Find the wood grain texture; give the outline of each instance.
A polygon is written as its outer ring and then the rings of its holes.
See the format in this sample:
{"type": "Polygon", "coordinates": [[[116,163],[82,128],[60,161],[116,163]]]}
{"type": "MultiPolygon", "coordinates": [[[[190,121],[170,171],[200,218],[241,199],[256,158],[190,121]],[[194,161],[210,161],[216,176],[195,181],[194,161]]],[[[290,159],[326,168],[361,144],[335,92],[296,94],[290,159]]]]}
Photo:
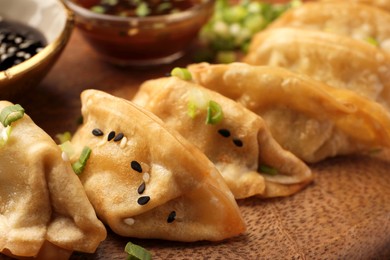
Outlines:
{"type": "MultiPolygon", "coordinates": [[[[384,154],[385,159],[363,156],[334,158],[311,166],[315,175],[314,183],[301,192],[291,197],[265,200],[253,198],[238,201],[248,228],[247,232],[239,237],[217,243],[204,242],[184,243],[156,240],[144,240],[120,237],[109,231],[109,236],[100,246],[95,254],[74,254],[71,259],[125,259],[124,249],[126,242],[131,241],[144,247],[152,252],[154,259],[340,259],[390,259],[390,156],[384,154]]],[[[135,93],[140,83],[147,79],[163,76],[176,66],[184,66],[190,60],[186,57],[170,65],[146,69],[122,68],[112,66],[101,61],[83,40],[79,33],[75,30],[69,44],[53,69],[40,85],[29,92],[17,97],[12,100],[21,104],[36,123],[53,137],[58,133],[66,131],[74,131],[77,126],[76,121],[80,114],[80,94],[83,89],[90,88],[99,89],[118,96],[127,96],[135,93]]]]}

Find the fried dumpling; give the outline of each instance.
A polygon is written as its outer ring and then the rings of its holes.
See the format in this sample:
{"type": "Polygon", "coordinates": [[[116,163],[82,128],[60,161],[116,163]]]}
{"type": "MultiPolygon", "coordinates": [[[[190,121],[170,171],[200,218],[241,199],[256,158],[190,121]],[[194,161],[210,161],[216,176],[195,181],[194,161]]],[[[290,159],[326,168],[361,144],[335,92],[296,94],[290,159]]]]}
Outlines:
{"type": "MultiPolygon", "coordinates": [[[[78,251],[92,253],[106,236],[105,226],[97,218],[94,210],[86,195],[81,182],[73,171],[70,163],[63,160],[61,150],[51,138],[30,119],[25,113],[21,118],[5,126],[0,123],[0,181],[0,252],[15,257],[35,257],[39,259],[67,259],[73,251],[78,251]]],[[[12,110],[15,106],[11,103],[6,101],[0,101],[0,111],[10,111],[9,115],[10,119],[17,112],[12,110]]],[[[0,116],[2,119],[7,118],[3,112],[0,116]]]]}
{"type": "Polygon", "coordinates": [[[168,127],[173,128],[194,144],[214,163],[221,173],[236,199],[244,198],[256,195],[264,197],[286,196],[294,193],[306,186],[312,179],[311,171],[306,165],[292,154],[282,149],[272,137],[261,118],[238,103],[221,95],[215,91],[211,91],[196,84],[174,77],[167,77],[147,81],[141,85],[140,89],[132,101],[150,111],[162,119],[168,127]],[[218,107],[220,115],[219,120],[204,122],[212,116],[210,109],[213,109],[213,104],[218,107]]]}
{"type": "Polygon", "coordinates": [[[205,240],[216,241],[235,236],[245,231],[245,226],[235,199],[217,169],[197,148],[175,131],[168,130],[162,121],[154,115],[129,101],[95,90],[86,90],[81,94],[83,123],[71,140],[77,152],[87,145],[92,151],[83,172],[79,175],[87,194],[99,217],[118,235],[142,238],[154,238],[179,241],[190,241],[205,240]]]}
{"type": "Polygon", "coordinates": [[[292,8],[283,14],[268,27],[271,29],[283,27],[290,27],[323,31],[346,36],[372,44],[390,53],[390,23],[390,12],[385,11],[375,7],[364,4],[345,1],[335,1],[333,2],[307,2],[296,8],[292,8]]]}
{"type": "Polygon", "coordinates": [[[344,88],[349,89],[363,96],[367,97],[380,103],[390,110],[390,59],[387,54],[374,46],[343,36],[323,32],[292,28],[276,28],[256,34],[251,42],[249,52],[243,61],[249,64],[256,65],[266,65],[283,67],[292,71],[310,76],[314,79],[325,83],[333,87],[344,88]]]}
{"type": "MultiPolygon", "coordinates": [[[[350,3],[355,3],[353,2],[361,3],[374,6],[378,8],[380,8],[387,11],[390,11],[390,0],[343,0],[343,2],[350,3]]],[[[321,0],[326,2],[335,1],[340,2],[340,0],[321,0]]]]}
{"type": "Polygon", "coordinates": [[[253,66],[242,63],[234,63],[227,65],[212,65],[205,63],[189,65],[190,70],[195,81],[205,87],[216,91],[242,104],[262,117],[269,128],[273,136],[283,148],[290,151],[300,158],[307,162],[316,162],[329,157],[371,151],[380,147],[390,147],[390,117],[388,112],[380,105],[370,100],[360,96],[349,90],[334,88],[313,80],[306,76],[296,74],[282,68],[266,66],[253,66]]]}

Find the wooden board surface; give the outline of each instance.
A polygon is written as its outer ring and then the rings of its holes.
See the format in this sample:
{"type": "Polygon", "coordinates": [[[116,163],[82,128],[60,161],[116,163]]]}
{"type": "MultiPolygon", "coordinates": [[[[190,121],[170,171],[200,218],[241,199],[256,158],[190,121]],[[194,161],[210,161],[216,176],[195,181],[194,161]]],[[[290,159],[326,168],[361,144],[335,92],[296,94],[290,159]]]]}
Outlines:
{"type": "MultiPolygon", "coordinates": [[[[311,166],[315,175],[315,182],[300,193],[290,197],[264,200],[254,198],[238,201],[248,228],[247,232],[239,237],[218,243],[203,242],[193,243],[183,243],[155,240],[142,240],[131,238],[123,238],[109,232],[107,240],[102,243],[95,254],[74,254],[71,259],[125,259],[124,246],[128,240],[145,247],[152,252],[154,259],[340,259],[390,259],[390,163],[382,158],[374,158],[366,156],[355,156],[330,159],[311,166]]],[[[132,96],[137,90],[139,84],[145,80],[166,75],[174,66],[184,66],[189,62],[189,58],[185,57],[173,64],[164,66],[146,69],[122,68],[107,64],[99,59],[76,30],[64,52],[53,69],[38,87],[12,100],[21,104],[36,123],[53,137],[58,133],[75,130],[77,126],[76,120],[80,115],[80,94],[83,89],[92,88],[99,89],[121,97],[132,96]]]]}

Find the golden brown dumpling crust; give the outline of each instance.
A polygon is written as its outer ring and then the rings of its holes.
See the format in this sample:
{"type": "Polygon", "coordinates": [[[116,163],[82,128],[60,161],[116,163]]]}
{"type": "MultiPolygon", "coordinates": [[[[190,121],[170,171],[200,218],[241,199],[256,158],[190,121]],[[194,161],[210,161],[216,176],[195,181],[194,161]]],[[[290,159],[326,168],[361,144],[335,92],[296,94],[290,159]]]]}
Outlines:
{"type": "Polygon", "coordinates": [[[374,46],[347,37],[318,31],[313,31],[294,28],[278,28],[264,31],[255,35],[251,43],[249,52],[243,61],[252,65],[265,65],[282,67],[298,73],[304,74],[329,85],[335,87],[348,89],[378,102],[390,110],[390,60],[389,55],[374,46]]]}
{"type": "MultiPolygon", "coordinates": [[[[390,11],[390,1],[388,0],[343,0],[343,2],[350,3],[355,3],[353,2],[360,3],[375,6],[375,7],[380,8],[387,11],[390,11]]],[[[321,1],[327,2],[331,2],[335,1],[340,2],[339,0],[323,0],[321,1]]]]}
{"type": "Polygon", "coordinates": [[[284,196],[293,194],[307,185],[312,179],[311,171],[306,165],[290,153],[282,149],[273,138],[260,117],[236,102],[221,95],[215,91],[211,91],[196,84],[173,77],[167,77],[144,82],[132,101],[152,112],[164,121],[168,127],[174,129],[199,148],[216,166],[220,171],[236,199],[244,198],[256,195],[264,197],[284,196]],[[217,102],[223,111],[223,120],[216,124],[206,124],[207,106],[208,101],[217,102]],[[258,169],[265,166],[278,170],[278,174],[273,176],[268,173],[263,173],[258,169]],[[195,115],[190,116],[188,107],[194,105],[195,115]]]}
{"type": "Polygon", "coordinates": [[[331,156],[369,151],[378,147],[390,147],[390,119],[389,114],[381,105],[360,96],[351,91],[330,87],[307,77],[296,74],[281,68],[266,66],[253,66],[242,63],[234,63],[227,65],[212,65],[205,63],[189,65],[189,69],[195,81],[205,87],[216,91],[239,102],[262,117],[266,123],[274,137],[283,148],[290,151],[303,160],[309,162],[316,162],[331,156]]]}
{"type": "Polygon", "coordinates": [[[374,44],[390,54],[390,27],[387,25],[390,24],[390,13],[381,9],[360,3],[356,3],[349,1],[334,1],[332,2],[308,2],[296,8],[293,8],[287,11],[267,28],[270,29],[285,27],[291,27],[305,29],[322,31],[350,37],[354,39],[360,40],[368,44],[374,44]]]}
{"type": "Polygon", "coordinates": [[[155,238],[180,241],[220,240],[241,234],[246,229],[237,204],[219,172],[203,153],[176,132],[167,130],[163,122],[154,115],[130,102],[97,90],[87,90],[82,93],[82,113],[84,122],[74,135],[72,142],[79,152],[86,144],[93,150],[85,168],[80,177],[87,194],[97,213],[111,228],[115,232],[121,235],[142,238],[155,238]],[[93,129],[99,129],[103,133],[97,136],[93,134],[93,129]]]}
{"type": "MultiPolygon", "coordinates": [[[[42,259],[47,259],[49,255],[54,259],[59,259],[63,256],[68,257],[72,251],[79,251],[91,253],[95,251],[100,242],[106,238],[106,231],[103,225],[97,218],[93,208],[88,199],[81,183],[68,162],[63,161],[60,149],[50,137],[32,121],[26,113],[22,118],[12,123],[12,130],[9,140],[0,150],[0,251],[17,256],[29,257],[38,255],[42,259]]],[[[0,101],[0,110],[13,104],[6,101],[0,101]]],[[[0,132],[5,128],[0,123],[0,132]]]]}

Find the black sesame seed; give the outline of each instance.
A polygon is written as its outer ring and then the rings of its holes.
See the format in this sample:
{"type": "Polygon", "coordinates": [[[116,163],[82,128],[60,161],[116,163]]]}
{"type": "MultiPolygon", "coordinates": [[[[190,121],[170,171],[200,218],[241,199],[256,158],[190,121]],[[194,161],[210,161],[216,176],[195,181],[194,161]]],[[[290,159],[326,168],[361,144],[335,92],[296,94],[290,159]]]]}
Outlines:
{"type": "Polygon", "coordinates": [[[123,133],[119,133],[119,134],[115,136],[114,141],[116,142],[121,140],[124,136],[124,134],[123,133]]]}
{"type": "Polygon", "coordinates": [[[138,198],[137,202],[139,205],[143,205],[147,204],[150,200],[150,197],[148,196],[142,196],[138,198]]]}
{"type": "Polygon", "coordinates": [[[238,147],[242,147],[243,146],[243,142],[239,139],[233,139],[233,143],[238,147]]]}
{"type": "Polygon", "coordinates": [[[218,133],[224,137],[230,137],[230,131],[226,129],[221,129],[217,131],[219,132],[218,133]]]}
{"type": "Polygon", "coordinates": [[[170,223],[171,223],[175,220],[176,216],[176,212],[174,211],[173,211],[168,215],[167,222],[170,223]]]}
{"type": "Polygon", "coordinates": [[[115,137],[115,131],[111,131],[108,136],[107,140],[110,141],[115,137]]]}
{"type": "Polygon", "coordinates": [[[142,194],[145,190],[146,186],[145,182],[144,182],[139,186],[137,192],[138,190],[138,194],[142,194]]]}
{"type": "Polygon", "coordinates": [[[95,136],[101,136],[105,134],[102,132],[103,131],[97,128],[96,128],[92,130],[92,134],[95,136]]]}
{"type": "Polygon", "coordinates": [[[131,164],[131,168],[136,171],[140,173],[142,173],[142,168],[140,164],[136,161],[132,161],[131,164]]]}

